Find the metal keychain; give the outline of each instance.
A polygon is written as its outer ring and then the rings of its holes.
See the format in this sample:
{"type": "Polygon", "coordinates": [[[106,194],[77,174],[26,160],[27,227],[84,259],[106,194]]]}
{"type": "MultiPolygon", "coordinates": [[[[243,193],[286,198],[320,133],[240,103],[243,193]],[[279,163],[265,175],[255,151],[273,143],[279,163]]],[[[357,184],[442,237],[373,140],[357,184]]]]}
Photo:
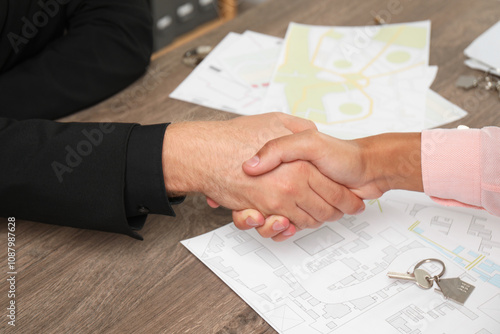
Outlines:
{"type": "Polygon", "coordinates": [[[414,266],[414,270],[417,269],[425,263],[436,262],[440,264],[442,268],[441,272],[433,277],[442,277],[446,271],[446,268],[444,263],[442,260],[435,258],[430,258],[422,260],[419,262],[414,266]]]}
{"type": "Polygon", "coordinates": [[[464,75],[459,77],[455,83],[456,86],[467,90],[474,88],[479,88],[488,91],[492,91],[497,93],[500,99],[500,79],[491,73],[486,71],[485,74],[481,76],[477,77],[470,75],[464,75]]]}
{"type": "Polygon", "coordinates": [[[189,50],[185,52],[185,53],[182,60],[184,64],[191,67],[195,67],[203,61],[213,49],[211,46],[199,46],[197,47],[189,50]]]}
{"type": "Polygon", "coordinates": [[[418,268],[409,273],[388,272],[387,275],[390,278],[402,280],[407,280],[412,281],[417,284],[420,288],[426,289],[430,289],[433,284],[431,279],[431,275],[426,271],[418,268]]]}
{"type": "Polygon", "coordinates": [[[414,266],[413,270],[406,273],[390,272],[387,273],[387,276],[391,278],[398,279],[414,281],[420,288],[426,289],[430,289],[433,285],[433,277],[428,272],[423,269],[419,268],[422,264],[433,261],[441,264],[443,268],[439,274],[434,276],[440,278],[445,272],[445,266],[443,262],[439,259],[429,258],[431,259],[426,259],[419,262],[414,266]]]}
{"type": "Polygon", "coordinates": [[[453,278],[445,278],[433,277],[432,279],[435,281],[439,288],[439,289],[435,288],[435,291],[442,294],[446,299],[450,299],[458,303],[463,305],[476,287],[469,283],[462,281],[459,277],[453,278]]]}
{"type": "Polygon", "coordinates": [[[462,281],[459,277],[453,278],[441,278],[445,272],[446,268],[444,262],[438,259],[434,258],[429,258],[421,261],[415,265],[414,270],[417,270],[422,264],[430,262],[438,262],[443,268],[441,272],[437,275],[436,275],[429,279],[434,282],[438,285],[439,289],[435,287],[435,291],[443,295],[446,299],[450,299],[460,304],[464,304],[465,302],[473,291],[475,287],[469,283],[462,281]]]}

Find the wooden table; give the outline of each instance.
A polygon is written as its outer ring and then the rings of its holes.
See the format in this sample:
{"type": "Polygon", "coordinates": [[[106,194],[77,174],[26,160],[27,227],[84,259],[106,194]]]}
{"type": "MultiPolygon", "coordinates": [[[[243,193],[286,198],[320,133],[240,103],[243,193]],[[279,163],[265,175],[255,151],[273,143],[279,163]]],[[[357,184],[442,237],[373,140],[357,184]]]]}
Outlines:
{"type": "MultiPolygon", "coordinates": [[[[1,309],[0,332],[17,333],[274,333],[273,329],[213,273],[178,242],[207,232],[231,222],[230,212],[223,209],[211,210],[200,196],[192,196],[176,209],[177,217],[150,216],[141,233],[146,241],[141,242],[125,236],[26,222],[18,222],[17,239],[18,272],[17,293],[18,315],[15,329],[6,325],[6,260],[2,260],[1,309]]],[[[458,75],[476,73],[463,65],[463,50],[475,38],[500,19],[500,2],[492,0],[408,1],[378,0],[374,1],[330,0],[271,0],[178,49],[172,51],[153,61],[146,76],[121,93],[95,107],[68,117],[63,121],[110,121],[152,123],[186,120],[226,119],[233,115],[170,99],[168,95],[192,71],[179,62],[184,51],[198,45],[215,45],[231,31],[242,32],[247,29],[283,37],[290,21],[322,25],[360,25],[373,24],[372,13],[384,14],[388,23],[404,22],[431,19],[432,35],[430,65],[439,65],[439,73],[431,88],[469,112],[469,116],[447,126],[456,127],[459,123],[477,127],[500,124],[500,101],[496,95],[473,90],[466,92],[454,87],[458,75]]],[[[0,249],[6,252],[6,224],[3,219],[0,249]]]]}

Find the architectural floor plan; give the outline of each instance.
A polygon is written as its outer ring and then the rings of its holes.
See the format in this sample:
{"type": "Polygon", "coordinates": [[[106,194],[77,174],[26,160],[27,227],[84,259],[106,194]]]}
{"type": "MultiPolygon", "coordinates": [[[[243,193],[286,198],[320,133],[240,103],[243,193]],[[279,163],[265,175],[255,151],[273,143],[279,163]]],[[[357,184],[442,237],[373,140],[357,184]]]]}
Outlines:
{"type": "MultiPolygon", "coordinates": [[[[209,233],[183,242],[185,246],[214,272],[280,333],[344,333],[365,332],[376,327],[380,333],[498,333],[500,329],[500,269],[498,257],[489,257],[442,233],[442,226],[429,228],[428,217],[408,214],[400,209],[405,206],[411,208],[411,199],[395,202],[393,197],[368,202],[366,211],[358,216],[346,216],[337,222],[327,223],[318,229],[303,231],[281,244],[262,238],[254,231],[240,231],[230,224],[209,233]],[[411,282],[391,279],[386,276],[387,271],[405,272],[424,258],[438,258],[446,263],[445,278],[459,277],[476,287],[464,306],[445,299],[433,289],[423,290],[411,282]]],[[[441,268],[431,263],[423,268],[435,275],[441,268]]]]}

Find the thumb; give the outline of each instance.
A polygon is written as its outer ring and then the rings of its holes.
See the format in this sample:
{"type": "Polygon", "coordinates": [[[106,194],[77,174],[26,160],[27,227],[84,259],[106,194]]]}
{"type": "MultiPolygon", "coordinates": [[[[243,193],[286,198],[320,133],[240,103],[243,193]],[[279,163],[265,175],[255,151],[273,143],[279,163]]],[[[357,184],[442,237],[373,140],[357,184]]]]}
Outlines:
{"type": "Polygon", "coordinates": [[[319,133],[315,130],[309,130],[294,134],[289,135],[274,139],[268,142],[259,150],[255,156],[243,163],[243,169],[246,174],[253,176],[260,175],[268,172],[279,166],[282,163],[291,162],[297,160],[313,161],[317,159],[318,147],[315,136],[319,133]]]}
{"type": "Polygon", "coordinates": [[[281,147],[281,143],[275,139],[265,144],[259,151],[255,156],[248,160],[243,163],[243,169],[246,174],[253,176],[260,175],[268,172],[279,166],[283,162],[283,150],[281,147]]]}

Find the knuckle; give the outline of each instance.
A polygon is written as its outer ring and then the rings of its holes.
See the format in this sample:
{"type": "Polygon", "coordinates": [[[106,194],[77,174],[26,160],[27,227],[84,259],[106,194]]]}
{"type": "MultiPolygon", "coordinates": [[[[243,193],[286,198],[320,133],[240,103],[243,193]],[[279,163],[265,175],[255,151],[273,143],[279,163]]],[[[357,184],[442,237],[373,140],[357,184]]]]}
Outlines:
{"type": "Polygon", "coordinates": [[[354,200],[353,202],[345,212],[346,214],[353,215],[357,213],[363,206],[363,202],[360,200],[354,200]]]}
{"type": "Polygon", "coordinates": [[[316,125],[313,121],[309,120],[306,120],[308,125],[311,129],[317,130],[317,126],[316,125]]]}
{"type": "Polygon", "coordinates": [[[285,114],[278,112],[273,112],[269,114],[270,120],[269,118],[269,123],[270,127],[276,130],[279,129],[283,128],[285,118],[285,114]]]}
{"type": "Polygon", "coordinates": [[[344,213],[338,210],[336,210],[336,212],[334,214],[330,219],[330,221],[337,221],[341,219],[344,215],[344,213]]]}
{"type": "Polygon", "coordinates": [[[303,134],[307,139],[311,140],[315,140],[317,138],[321,138],[318,136],[322,133],[318,132],[318,131],[315,125],[314,124],[314,129],[309,129],[304,131],[303,134]]]}
{"type": "Polygon", "coordinates": [[[341,186],[337,185],[338,184],[333,184],[330,188],[328,196],[329,198],[329,203],[331,203],[333,205],[337,205],[341,202],[344,197],[344,195],[341,186]]]}
{"type": "Polygon", "coordinates": [[[272,200],[268,200],[268,205],[267,203],[268,209],[272,214],[276,214],[282,211],[281,208],[282,210],[283,205],[281,201],[276,199],[270,199],[272,200]]]}
{"type": "Polygon", "coordinates": [[[315,222],[312,226],[311,224],[310,228],[315,229],[316,229],[322,226],[324,222],[319,221],[315,222]]]}
{"type": "Polygon", "coordinates": [[[271,152],[271,153],[279,150],[278,143],[276,140],[269,140],[271,141],[267,141],[263,148],[264,149],[267,151],[271,152]]]}
{"type": "Polygon", "coordinates": [[[262,128],[258,130],[257,137],[259,143],[265,143],[269,142],[269,140],[273,139],[275,136],[270,128],[262,128]]]}
{"type": "Polygon", "coordinates": [[[322,209],[319,213],[318,217],[319,221],[324,222],[329,220],[336,215],[337,210],[335,208],[331,207],[327,207],[327,208],[322,209]]]}
{"type": "Polygon", "coordinates": [[[284,179],[286,180],[281,180],[279,183],[279,188],[278,188],[281,195],[287,197],[294,196],[297,192],[297,185],[293,182],[288,179],[284,179]]]}
{"type": "Polygon", "coordinates": [[[305,219],[304,224],[304,228],[314,228],[314,227],[318,222],[314,219],[312,217],[308,217],[306,218],[305,219]]]}

